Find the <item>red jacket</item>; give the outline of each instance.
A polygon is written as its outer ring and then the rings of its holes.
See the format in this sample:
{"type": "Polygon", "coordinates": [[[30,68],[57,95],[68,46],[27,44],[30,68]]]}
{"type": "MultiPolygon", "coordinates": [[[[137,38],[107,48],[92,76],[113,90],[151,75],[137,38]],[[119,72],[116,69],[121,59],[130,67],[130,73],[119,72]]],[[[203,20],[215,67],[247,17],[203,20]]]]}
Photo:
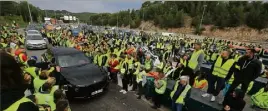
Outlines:
{"type": "Polygon", "coordinates": [[[117,59],[113,59],[109,61],[110,71],[110,72],[114,73],[119,71],[119,70],[114,68],[118,65],[119,65],[119,61],[117,59]]]}

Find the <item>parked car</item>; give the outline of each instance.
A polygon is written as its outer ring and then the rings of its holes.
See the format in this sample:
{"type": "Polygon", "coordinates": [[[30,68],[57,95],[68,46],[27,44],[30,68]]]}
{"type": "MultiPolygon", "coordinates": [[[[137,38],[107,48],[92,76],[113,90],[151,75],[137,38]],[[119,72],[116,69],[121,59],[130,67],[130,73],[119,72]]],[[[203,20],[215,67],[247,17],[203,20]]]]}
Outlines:
{"type": "Polygon", "coordinates": [[[26,37],[25,41],[25,45],[27,49],[46,49],[47,47],[47,45],[46,38],[43,38],[41,34],[30,34],[32,35],[28,34],[26,37]]]}
{"type": "Polygon", "coordinates": [[[78,50],[74,48],[58,47],[51,47],[53,48],[46,50],[48,51],[43,54],[42,55],[42,60],[40,61],[45,62],[54,61],[57,70],[55,75],[56,75],[57,84],[61,87],[60,88],[64,90],[68,98],[71,99],[78,97],[88,98],[104,92],[107,88],[109,84],[108,79],[108,74],[103,68],[96,65],[90,62],[89,58],[81,51],[78,50]]]}

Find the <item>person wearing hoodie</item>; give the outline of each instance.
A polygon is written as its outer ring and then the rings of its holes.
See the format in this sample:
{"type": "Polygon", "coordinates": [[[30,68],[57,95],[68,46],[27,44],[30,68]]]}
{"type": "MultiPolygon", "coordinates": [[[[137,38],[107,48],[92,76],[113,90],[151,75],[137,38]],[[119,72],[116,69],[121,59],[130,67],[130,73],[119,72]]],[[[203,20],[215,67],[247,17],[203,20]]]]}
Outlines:
{"type": "MultiPolygon", "coordinates": [[[[246,51],[246,55],[240,58],[232,67],[234,67],[237,69],[236,73],[234,76],[234,80],[231,85],[229,89],[226,94],[227,95],[228,95],[236,88],[241,84],[242,84],[241,88],[244,93],[246,93],[251,81],[253,81],[260,75],[262,66],[261,67],[261,62],[256,58],[255,53],[255,49],[249,49],[246,51]]],[[[225,78],[225,81],[227,81],[232,77],[233,73],[231,72],[229,72],[225,78]]]]}
{"type": "Polygon", "coordinates": [[[246,104],[246,103],[243,99],[244,95],[243,91],[240,89],[236,89],[232,94],[227,97],[226,98],[223,102],[223,107],[224,107],[222,111],[242,111],[244,108],[246,104]]]}
{"type": "Polygon", "coordinates": [[[28,81],[27,83],[24,79],[24,76],[20,67],[13,57],[7,53],[0,51],[1,59],[1,108],[0,106],[1,111],[39,111],[38,107],[28,98],[26,97],[24,97],[24,93],[28,86],[28,81]]]}
{"type": "Polygon", "coordinates": [[[255,94],[251,96],[251,99],[253,106],[257,106],[256,107],[268,110],[268,82],[267,82],[265,87],[261,89],[255,94]]]}

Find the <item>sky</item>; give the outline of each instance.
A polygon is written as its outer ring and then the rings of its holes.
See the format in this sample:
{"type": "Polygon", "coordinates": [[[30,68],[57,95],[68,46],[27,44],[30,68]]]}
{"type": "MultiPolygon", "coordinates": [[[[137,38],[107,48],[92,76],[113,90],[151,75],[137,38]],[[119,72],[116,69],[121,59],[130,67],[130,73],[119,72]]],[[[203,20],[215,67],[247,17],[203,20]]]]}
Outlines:
{"type": "Polygon", "coordinates": [[[30,3],[42,9],[57,10],[67,10],[67,11],[76,13],[77,12],[89,12],[100,13],[107,12],[112,13],[117,12],[121,10],[134,9],[139,9],[141,6],[143,2],[142,0],[29,0],[30,3]]]}

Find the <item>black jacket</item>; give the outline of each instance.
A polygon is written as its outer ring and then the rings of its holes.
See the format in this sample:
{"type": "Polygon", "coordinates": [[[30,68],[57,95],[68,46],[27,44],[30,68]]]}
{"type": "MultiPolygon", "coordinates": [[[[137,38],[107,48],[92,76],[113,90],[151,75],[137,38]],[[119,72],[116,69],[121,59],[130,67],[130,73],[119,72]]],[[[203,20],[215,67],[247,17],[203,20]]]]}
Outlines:
{"type": "Polygon", "coordinates": [[[245,107],[246,103],[243,99],[244,95],[242,91],[240,90],[235,90],[235,92],[237,96],[235,97],[234,97],[231,95],[227,95],[227,97],[223,102],[223,106],[224,108],[227,104],[229,106],[231,110],[229,111],[243,111],[244,107],[245,107]]]}
{"type": "MultiPolygon", "coordinates": [[[[6,91],[1,90],[1,111],[5,110],[6,109],[14,103],[19,100],[23,97],[24,97],[24,90],[19,89],[17,90],[13,89],[15,90],[4,90],[6,91]]],[[[20,104],[20,106],[19,106],[17,111],[39,111],[39,108],[32,102],[27,102],[20,104]]]]}
{"type": "MultiPolygon", "coordinates": [[[[237,65],[240,66],[240,70],[235,72],[234,78],[237,80],[244,81],[251,81],[255,80],[258,76],[260,76],[261,71],[262,67],[261,62],[256,58],[255,57],[249,60],[250,59],[248,59],[244,56],[245,57],[241,57],[232,67],[234,68],[236,64],[237,65]]],[[[230,79],[233,73],[234,72],[229,72],[225,79],[227,80],[230,79]]]]}

